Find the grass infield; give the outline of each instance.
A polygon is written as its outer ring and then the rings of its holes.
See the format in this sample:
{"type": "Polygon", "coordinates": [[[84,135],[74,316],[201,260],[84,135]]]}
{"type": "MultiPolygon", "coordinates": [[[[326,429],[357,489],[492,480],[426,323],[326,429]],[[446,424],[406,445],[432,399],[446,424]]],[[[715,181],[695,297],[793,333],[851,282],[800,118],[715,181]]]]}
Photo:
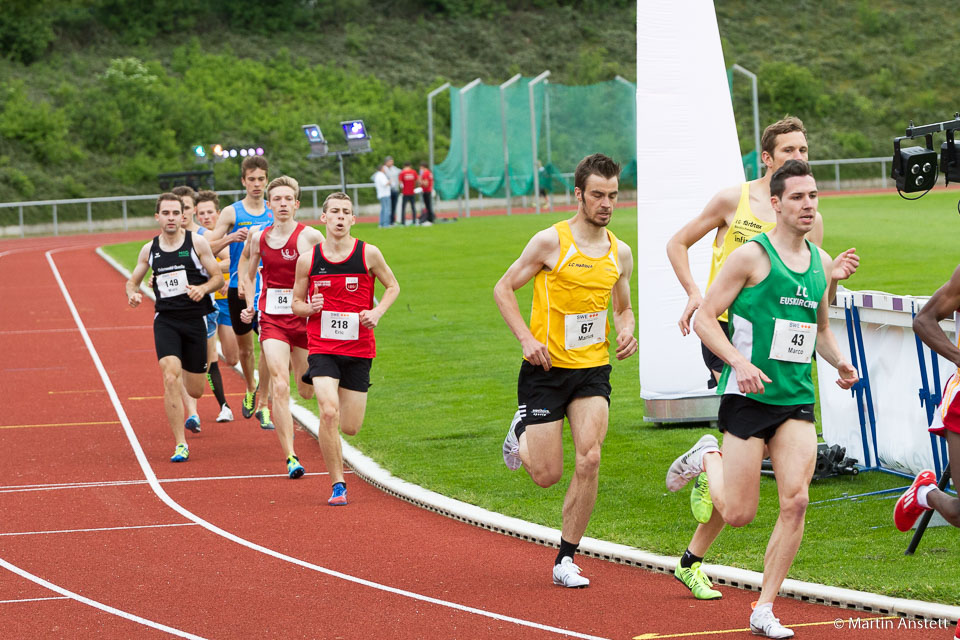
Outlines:
{"type": "MultiPolygon", "coordinates": [[[[566,472],[563,481],[547,490],[536,487],[523,471],[511,473],[504,467],[499,449],[516,404],[516,377],[521,357],[519,346],[500,317],[492,296],[493,285],[535,232],[571,214],[474,217],[427,228],[379,229],[370,223],[356,226],[355,235],[380,247],[401,285],[401,295],[377,329],[378,354],[371,373],[372,384],[364,429],[350,441],[396,475],[440,493],[525,520],[560,528],[562,502],[574,461],[569,433],[565,433],[566,472]]],[[[803,544],[788,577],[883,594],[960,605],[952,571],[943,570],[959,550],[957,531],[951,527],[929,528],[915,557],[902,555],[911,537],[894,529],[891,512],[898,494],[823,502],[906,485],[905,479],[877,472],[813,482],[803,544]]],[[[672,495],[664,488],[664,474],[671,461],[704,433],[704,427],[659,427],[644,422],[636,359],[613,363],[610,427],[603,451],[598,501],[586,535],[665,554],[681,555],[695,528],[688,504],[688,490],[672,495]]],[[[892,195],[826,197],[819,207],[825,218],[825,249],[832,255],[854,245],[861,257],[860,271],[846,283],[849,289],[875,289],[904,294],[929,295],[950,276],[958,261],[953,249],[960,222],[956,207],[959,191],[940,191],[910,203],[892,195]]],[[[776,484],[766,476],[761,482],[761,502],[755,522],[743,529],[724,531],[709,553],[706,561],[761,571],[764,550],[777,515],[776,484]]],[[[633,209],[618,209],[609,228],[636,249],[636,215],[633,209]]],[[[142,242],[106,247],[110,254],[131,268],[142,242]]],[[[532,293],[529,285],[519,292],[521,310],[528,315],[532,293]]],[[[632,280],[635,313],[644,313],[636,300],[637,273],[632,280]]],[[[315,403],[301,402],[315,412],[315,403]]]]}

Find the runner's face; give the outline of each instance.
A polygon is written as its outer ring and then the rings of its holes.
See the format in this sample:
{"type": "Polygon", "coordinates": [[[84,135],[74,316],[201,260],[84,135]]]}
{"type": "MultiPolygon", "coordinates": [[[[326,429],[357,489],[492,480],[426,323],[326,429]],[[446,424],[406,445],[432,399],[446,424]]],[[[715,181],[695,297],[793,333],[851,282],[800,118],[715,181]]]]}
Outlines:
{"type": "Polygon", "coordinates": [[[293,218],[299,207],[299,202],[296,198],[295,192],[293,188],[288,186],[279,186],[270,191],[269,198],[269,207],[272,209],[275,220],[285,221],[293,218]]]}
{"type": "Polygon", "coordinates": [[[160,202],[159,211],[155,214],[155,218],[160,225],[162,231],[167,234],[174,234],[180,229],[183,222],[183,215],[180,202],[176,200],[164,200],[160,202]]]}
{"type": "Polygon", "coordinates": [[[209,230],[213,230],[215,228],[219,215],[214,202],[210,201],[204,201],[197,205],[195,209],[198,223],[209,230]]]}
{"type": "Polygon", "coordinates": [[[321,222],[326,225],[327,235],[337,237],[346,237],[355,221],[352,208],[352,202],[345,200],[328,200],[326,211],[321,214],[321,222]]]}
{"type": "Polygon", "coordinates": [[[803,233],[810,231],[813,227],[817,210],[818,194],[816,182],[812,176],[799,176],[786,179],[784,192],[782,198],[773,198],[773,206],[778,214],[778,225],[784,225],[794,228],[803,233]]]}
{"type": "Polygon", "coordinates": [[[267,181],[267,172],[261,169],[254,169],[247,172],[241,181],[249,196],[255,199],[259,199],[263,196],[267,181]]]}
{"type": "Polygon", "coordinates": [[[599,175],[594,174],[587,177],[584,191],[575,187],[575,196],[580,202],[580,208],[583,212],[585,220],[590,224],[599,227],[605,227],[609,224],[618,195],[618,177],[605,178],[599,175]]]}
{"type": "Polygon", "coordinates": [[[192,219],[195,212],[195,204],[193,199],[189,196],[182,196],[183,204],[183,210],[184,224],[186,224],[192,219]]]}
{"type": "Polygon", "coordinates": [[[768,164],[768,170],[771,174],[782,166],[787,160],[794,159],[808,161],[808,148],[805,135],[800,130],[788,133],[778,135],[776,139],[773,155],[768,164]]]}

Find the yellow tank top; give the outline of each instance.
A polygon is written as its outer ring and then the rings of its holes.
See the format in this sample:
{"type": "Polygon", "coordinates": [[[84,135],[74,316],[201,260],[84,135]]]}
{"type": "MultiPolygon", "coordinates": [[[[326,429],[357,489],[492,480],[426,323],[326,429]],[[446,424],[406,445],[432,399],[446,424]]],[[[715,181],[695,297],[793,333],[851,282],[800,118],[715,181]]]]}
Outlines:
{"type": "Polygon", "coordinates": [[[530,328],[535,338],[547,346],[554,366],[575,369],[601,366],[609,363],[608,314],[612,289],[621,275],[617,257],[617,238],[607,229],[610,246],[608,254],[599,258],[587,257],[576,247],[568,221],[563,221],[554,225],[560,239],[560,258],[552,270],[539,272],[535,278],[530,328]]]}
{"type": "MultiPolygon", "coordinates": [[[[214,295],[214,299],[217,300],[227,299],[229,297],[226,295],[221,295],[219,288],[214,295]]],[[[229,284],[229,273],[225,273],[223,276],[225,281],[229,284]]],[[[221,258],[217,257],[216,260],[218,264],[222,261],[221,258]]]]}
{"type": "MultiPolygon", "coordinates": [[[[758,234],[772,230],[776,226],[776,222],[767,222],[759,219],[753,215],[750,205],[749,183],[745,182],[742,186],[740,199],[736,210],[734,219],[723,238],[722,243],[718,246],[714,242],[711,266],[707,286],[708,291],[725,261],[732,251],[741,246],[758,234]]],[[[725,310],[718,320],[726,322],[729,318],[725,310]]]]}

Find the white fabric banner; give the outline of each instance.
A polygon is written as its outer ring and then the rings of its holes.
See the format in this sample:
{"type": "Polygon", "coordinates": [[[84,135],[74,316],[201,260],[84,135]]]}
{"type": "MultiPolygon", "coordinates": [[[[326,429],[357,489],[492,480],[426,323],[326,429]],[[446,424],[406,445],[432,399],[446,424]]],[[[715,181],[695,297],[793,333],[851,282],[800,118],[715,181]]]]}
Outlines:
{"type": "MultiPolygon", "coordinates": [[[[638,3],[637,50],[637,127],[638,239],[636,260],[638,285],[637,315],[641,394],[644,399],[667,399],[711,395],[706,386],[709,375],[701,356],[699,340],[695,334],[682,337],[677,324],[688,297],[676,279],[666,255],[666,242],[677,230],[700,213],[709,200],[718,190],[744,181],[736,128],[713,3],[708,0],[645,0],[638,3]]],[[[702,290],[706,287],[714,233],[710,234],[690,250],[690,266],[702,290]]]]}

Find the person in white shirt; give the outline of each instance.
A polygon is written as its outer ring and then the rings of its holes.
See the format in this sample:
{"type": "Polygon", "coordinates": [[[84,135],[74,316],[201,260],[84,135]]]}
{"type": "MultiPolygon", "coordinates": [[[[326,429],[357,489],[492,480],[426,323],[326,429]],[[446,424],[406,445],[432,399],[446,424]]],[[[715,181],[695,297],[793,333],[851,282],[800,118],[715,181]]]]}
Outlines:
{"type": "Polygon", "coordinates": [[[391,227],[393,220],[392,197],[391,198],[392,191],[389,177],[386,172],[386,165],[382,163],[372,177],[376,190],[376,194],[381,206],[379,226],[382,228],[391,227]]]}
{"type": "Polygon", "coordinates": [[[392,156],[387,156],[384,161],[384,172],[389,179],[391,192],[391,199],[390,210],[391,222],[393,222],[397,204],[400,196],[399,175],[401,171],[394,163],[392,156]]]}

